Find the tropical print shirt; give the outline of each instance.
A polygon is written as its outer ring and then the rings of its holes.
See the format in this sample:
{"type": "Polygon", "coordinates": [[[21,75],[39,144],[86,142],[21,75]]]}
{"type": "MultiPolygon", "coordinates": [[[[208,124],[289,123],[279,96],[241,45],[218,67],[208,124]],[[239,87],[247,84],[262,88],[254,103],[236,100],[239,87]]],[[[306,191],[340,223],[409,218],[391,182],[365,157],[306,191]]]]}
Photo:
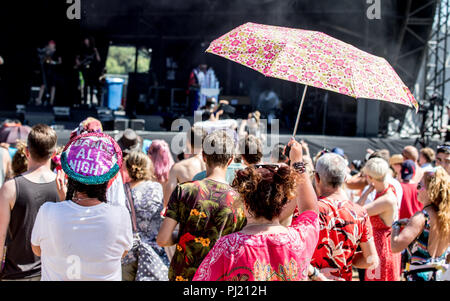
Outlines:
{"type": "Polygon", "coordinates": [[[360,243],[368,241],[373,238],[373,233],[371,223],[368,215],[365,209],[349,200],[345,201],[332,200],[327,198],[320,198],[318,203],[319,207],[319,213],[320,233],[317,247],[312,259],[311,264],[327,276],[331,278],[335,277],[351,281],[352,279],[352,263],[356,250],[360,243]]]}
{"type": "Polygon", "coordinates": [[[250,235],[239,232],[228,235],[219,240],[200,266],[193,280],[198,281],[292,281],[305,280],[307,276],[307,268],[316,247],[319,233],[318,214],[313,211],[306,211],[294,218],[291,225],[286,233],[266,233],[250,235]]]}
{"type": "Polygon", "coordinates": [[[169,281],[187,281],[192,280],[198,267],[219,238],[225,235],[241,230],[245,224],[246,220],[242,208],[235,204],[239,197],[237,193],[227,184],[209,179],[205,179],[201,181],[188,182],[178,185],[170,198],[165,216],[174,219],[179,223],[178,242],[176,246],[176,250],[169,269],[169,281]]]}

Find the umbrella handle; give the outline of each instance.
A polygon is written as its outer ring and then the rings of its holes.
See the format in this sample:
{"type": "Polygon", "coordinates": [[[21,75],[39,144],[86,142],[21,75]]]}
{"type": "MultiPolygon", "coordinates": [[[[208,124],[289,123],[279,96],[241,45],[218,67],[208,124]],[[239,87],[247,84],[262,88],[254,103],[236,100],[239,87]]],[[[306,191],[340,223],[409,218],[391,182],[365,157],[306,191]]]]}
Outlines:
{"type": "Polygon", "coordinates": [[[293,136],[295,140],[295,138],[298,127],[301,113],[305,97],[308,86],[309,85],[305,85],[302,98],[297,117],[294,129],[293,136]]]}

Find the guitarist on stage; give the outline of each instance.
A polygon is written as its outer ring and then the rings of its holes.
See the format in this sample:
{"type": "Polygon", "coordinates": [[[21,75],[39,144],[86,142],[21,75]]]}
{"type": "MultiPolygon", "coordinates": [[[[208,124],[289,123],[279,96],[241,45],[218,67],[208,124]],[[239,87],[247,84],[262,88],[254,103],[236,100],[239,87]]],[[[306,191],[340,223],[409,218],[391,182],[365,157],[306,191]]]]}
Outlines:
{"type": "Polygon", "coordinates": [[[98,70],[100,69],[99,67],[101,60],[101,58],[97,49],[95,46],[95,42],[93,38],[89,37],[84,39],[81,47],[79,55],[77,55],[75,69],[80,71],[84,80],[84,84],[82,88],[82,104],[88,104],[88,94],[91,95],[89,96],[91,106],[93,103],[94,88],[97,88],[97,101],[100,101],[99,93],[100,95],[99,78],[100,74],[98,70]]]}
{"type": "Polygon", "coordinates": [[[38,98],[36,100],[36,104],[39,105],[42,103],[42,98],[46,89],[50,91],[50,100],[49,104],[52,105],[54,104],[54,100],[56,89],[56,83],[58,72],[58,66],[62,64],[62,60],[56,50],[56,43],[52,40],[48,42],[47,46],[41,49],[38,49],[38,55],[40,60],[41,68],[41,72],[43,81],[40,90],[38,98]]]}

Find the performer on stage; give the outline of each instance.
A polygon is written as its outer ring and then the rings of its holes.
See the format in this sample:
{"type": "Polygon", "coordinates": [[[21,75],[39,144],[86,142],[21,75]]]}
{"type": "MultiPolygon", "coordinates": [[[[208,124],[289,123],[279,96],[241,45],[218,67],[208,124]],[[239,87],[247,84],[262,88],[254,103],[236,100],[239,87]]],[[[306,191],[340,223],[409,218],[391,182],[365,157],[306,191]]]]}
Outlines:
{"type": "Polygon", "coordinates": [[[100,100],[100,94],[101,90],[99,86],[99,79],[101,75],[101,70],[99,67],[101,60],[101,58],[97,49],[95,46],[95,40],[91,37],[86,37],[83,41],[79,54],[76,58],[76,63],[75,68],[81,72],[83,79],[84,83],[82,86],[82,99],[81,104],[88,104],[88,95],[90,96],[89,99],[91,106],[93,103],[94,89],[98,90],[97,91],[96,96],[97,100],[97,104],[100,100]]]}
{"type": "MultiPolygon", "coordinates": [[[[219,83],[217,78],[213,69],[206,64],[200,64],[199,66],[193,69],[190,75],[189,82],[189,102],[191,113],[193,114],[195,110],[206,105],[207,96],[201,93],[201,89],[219,89],[219,83]]],[[[209,95],[209,97],[213,97],[217,99],[219,95],[209,95]]]]}
{"type": "Polygon", "coordinates": [[[39,105],[42,103],[42,98],[44,95],[45,90],[50,91],[50,99],[49,104],[53,106],[56,89],[56,82],[58,74],[58,66],[62,64],[62,59],[56,50],[56,43],[52,40],[48,42],[47,46],[41,49],[38,49],[38,53],[41,65],[42,83],[39,94],[38,98],[36,100],[36,104],[39,105]]]}

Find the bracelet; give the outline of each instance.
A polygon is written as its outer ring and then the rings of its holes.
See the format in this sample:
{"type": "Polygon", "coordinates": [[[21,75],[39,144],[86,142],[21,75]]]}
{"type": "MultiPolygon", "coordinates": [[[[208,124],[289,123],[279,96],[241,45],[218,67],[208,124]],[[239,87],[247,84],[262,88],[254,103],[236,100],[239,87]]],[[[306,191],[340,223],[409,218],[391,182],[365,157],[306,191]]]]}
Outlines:
{"type": "Polygon", "coordinates": [[[306,167],[307,163],[303,162],[296,162],[292,164],[293,169],[299,173],[302,174],[306,172],[306,167]]]}

